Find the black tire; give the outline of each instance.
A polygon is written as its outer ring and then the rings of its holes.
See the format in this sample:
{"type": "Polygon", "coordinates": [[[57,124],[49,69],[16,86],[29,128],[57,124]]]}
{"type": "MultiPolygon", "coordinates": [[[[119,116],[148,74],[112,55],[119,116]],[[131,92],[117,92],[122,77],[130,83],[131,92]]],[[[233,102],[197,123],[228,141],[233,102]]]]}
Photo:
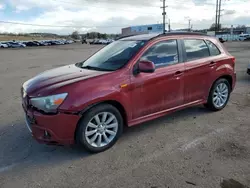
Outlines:
{"type": "Polygon", "coordinates": [[[204,104],[205,107],[213,111],[219,111],[223,109],[227,104],[230,97],[231,91],[231,87],[227,79],[221,78],[216,81],[215,82],[212,87],[210,91],[208,99],[206,104],[204,104]],[[223,106],[219,107],[216,107],[214,104],[213,99],[213,95],[217,86],[222,83],[225,83],[227,85],[228,91],[228,96],[226,101],[223,106]]]}
{"type": "Polygon", "coordinates": [[[76,132],[76,144],[77,142],[78,146],[83,147],[88,151],[92,153],[95,153],[102,152],[112,147],[116,142],[121,135],[123,131],[123,118],[120,113],[118,109],[113,106],[109,104],[101,104],[96,106],[95,106],[83,114],[82,118],[79,123],[76,132]],[[111,142],[105,146],[101,147],[94,147],[89,144],[86,138],[85,133],[86,128],[88,123],[93,117],[102,112],[107,112],[111,113],[116,117],[118,124],[118,128],[117,133],[111,142]]]}

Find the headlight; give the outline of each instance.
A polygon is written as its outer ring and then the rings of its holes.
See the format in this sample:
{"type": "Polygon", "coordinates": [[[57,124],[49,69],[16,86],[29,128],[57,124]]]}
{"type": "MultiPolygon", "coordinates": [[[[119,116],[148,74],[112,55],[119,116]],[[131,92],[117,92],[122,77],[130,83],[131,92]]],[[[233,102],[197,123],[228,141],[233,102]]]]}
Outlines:
{"type": "Polygon", "coordinates": [[[68,95],[67,93],[63,93],[63,94],[52,95],[50,96],[34,98],[30,99],[30,102],[32,106],[43,111],[48,113],[51,112],[56,112],[57,108],[61,105],[67,96],[68,95]]]}

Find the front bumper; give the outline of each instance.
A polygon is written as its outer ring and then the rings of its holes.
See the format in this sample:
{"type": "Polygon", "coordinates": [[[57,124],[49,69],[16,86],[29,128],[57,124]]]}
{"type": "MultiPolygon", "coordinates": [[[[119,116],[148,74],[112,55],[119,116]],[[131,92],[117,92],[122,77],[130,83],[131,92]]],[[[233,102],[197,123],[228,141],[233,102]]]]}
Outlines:
{"type": "Polygon", "coordinates": [[[70,145],[74,144],[75,140],[74,137],[77,124],[80,118],[79,116],[70,114],[59,113],[55,115],[45,115],[40,113],[36,111],[28,110],[26,112],[24,108],[25,114],[25,116],[26,124],[33,137],[40,143],[42,143],[52,145],[70,145]]]}

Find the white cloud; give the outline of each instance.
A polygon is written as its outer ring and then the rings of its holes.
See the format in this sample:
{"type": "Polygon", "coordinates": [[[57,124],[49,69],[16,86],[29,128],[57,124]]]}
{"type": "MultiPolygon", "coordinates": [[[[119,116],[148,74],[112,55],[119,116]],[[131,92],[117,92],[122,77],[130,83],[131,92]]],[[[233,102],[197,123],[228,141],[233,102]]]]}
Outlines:
{"type": "Polygon", "coordinates": [[[0,3],[0,10],[4,10],[5,9],[5,5],[0,3]]]}
{"type": "MultiPolygon", "coordinates": [[[[112,33],[119,33],[122,27],[134,25],[150,24],[162,22],[161,8],[160,10],[161,2],[159,1],[143,0],[98,0],[93,2],[92,0],[48,0],[44,1],[32,0],[8,0],[9,4],[20,14],[25,11],[35,8],[39,8],[45,12],[25,22],[24,23],[32,24],[62,26],[73,26],[71,27],[48,27],[6,24],[0,24],[0,32],[8,31],[9,32],[45,32],[68,33],[72,32],[74,30],[78,30],[81,32],[92,31],[96,31],[112,33]]],[[[171,24],[173,28],[187,28],[188,24],[187,16],[191,19],[194,28],[208,28],[214,21],[215,5],[213,0],[167,0],[167,15],[171,20],[171,24]]],[[[235,22],[246,22],[248,24],[246,17],[250,17],[250,12],[247,7],[250,7],[250,1],[240,0],[236,2],[223,2],[223,7],[225,15],[221,17],[222,24],[239,24],[235,22]]],[[[11,22],[16,20],[7,20],[11,22]]]]}

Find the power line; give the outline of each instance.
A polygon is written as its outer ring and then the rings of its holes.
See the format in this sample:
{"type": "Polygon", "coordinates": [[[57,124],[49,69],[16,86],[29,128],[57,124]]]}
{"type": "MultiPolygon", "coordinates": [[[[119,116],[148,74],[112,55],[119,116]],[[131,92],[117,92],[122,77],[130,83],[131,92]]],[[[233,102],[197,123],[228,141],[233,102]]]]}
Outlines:
{"type": "Polygon", "coordinates": [[[93,27],[102,28],[108,28],[123,27],[127,27],[128,25],[112,26],[91,26],[83,25],[79,26],[69,25],[51,25],[35,24],[23,23],[19,22],[5,21],[1,21],[0,19],[0,23],[7,24],[25,25],[30,26],[48,27],[57,27],[61,28],[63,27],[67,28],[65,27],[72,28],[95,28],[93,27]]]}

